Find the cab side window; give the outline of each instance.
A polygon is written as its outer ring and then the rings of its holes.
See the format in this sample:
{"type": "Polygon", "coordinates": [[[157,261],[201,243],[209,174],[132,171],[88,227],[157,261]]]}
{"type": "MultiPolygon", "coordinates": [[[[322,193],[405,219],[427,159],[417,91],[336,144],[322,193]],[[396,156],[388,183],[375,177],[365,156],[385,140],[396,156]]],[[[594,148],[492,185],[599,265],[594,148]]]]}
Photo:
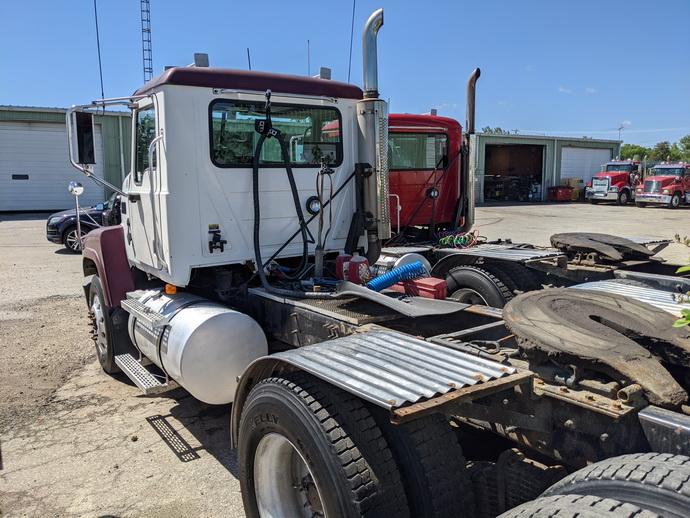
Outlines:
{"type": "MultiPolygon", "coordinates": [[[[156,133],[155,112],[153,105],[137,110],[136,115],[135,142],[135,163],[134,180],[136,184],[141,184],[144,173],[150,168],[148,153],[149,146],[154,138],[156,133]]],[[[155,167],[156,156],[154,152],[154,160],[153,167],[155,167]]]]}

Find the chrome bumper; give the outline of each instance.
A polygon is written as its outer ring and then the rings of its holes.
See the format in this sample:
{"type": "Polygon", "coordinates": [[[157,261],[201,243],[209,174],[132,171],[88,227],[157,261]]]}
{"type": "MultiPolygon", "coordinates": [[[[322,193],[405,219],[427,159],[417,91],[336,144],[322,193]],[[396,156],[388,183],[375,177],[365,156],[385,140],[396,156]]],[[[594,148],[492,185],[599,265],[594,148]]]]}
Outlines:
{"type": "Polygon", "coordinates": [[[671,195],[665,195],[653,193],[637,193],[635,197],[636,202],[668,204],[671,200],[671,195]]]}
{"type": "Polygon", "coordinates": [[[618,197],[618,192],[596,192],[592,189],[585,189],[585,198],[588,199],[604,200],[609,201],[617,201],[618,197]]]}

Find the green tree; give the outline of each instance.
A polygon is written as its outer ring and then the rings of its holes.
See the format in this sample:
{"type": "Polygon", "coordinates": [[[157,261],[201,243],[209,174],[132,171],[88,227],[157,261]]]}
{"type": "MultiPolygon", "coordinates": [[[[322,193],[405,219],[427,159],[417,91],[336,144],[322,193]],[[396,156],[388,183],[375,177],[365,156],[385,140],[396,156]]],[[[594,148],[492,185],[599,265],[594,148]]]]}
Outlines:
{"type": "Polygon", "coordinates": [[[482,133],[488,134],[501,135],[509,135],[510,131],[502,129],[503,128],[498,127],[492,128],[489,126],[482,128],[482,133]]]}
{"type": "Polygon", "coordinates": [[[634,144],[623,144],[621,147],[620,158],[624,160],[629,159],[642,160],[646,156],[650,156],[652,151],[651,148],[646,147],[634,144]]]}
{"type": "Polygon", "coordinates": [[[690,134],[681,138],[678,143],[678,147],[681,155],[681,159],[685,161],[690,161],[690,134]]]}
{"type": "Polygon", "coordinates": [[[668,141],[663,141],[657,143],[652,150],[650,157],[652,160],[667,161],[673,161],[680,160],[682,156],[681,148],[676,143],[672,144],[668,141]]]}

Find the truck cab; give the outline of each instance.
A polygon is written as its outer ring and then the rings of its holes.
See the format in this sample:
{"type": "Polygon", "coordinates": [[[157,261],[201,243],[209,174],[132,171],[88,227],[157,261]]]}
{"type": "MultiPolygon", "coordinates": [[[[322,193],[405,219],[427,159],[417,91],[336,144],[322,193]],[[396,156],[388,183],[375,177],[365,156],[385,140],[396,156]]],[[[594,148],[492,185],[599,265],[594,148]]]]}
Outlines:
{"type": "Polygon", "coordinates": [[[455,223],[457,204],[461,188],[460,173],[460,154],[462,146],[461,126],[456,120],[446,117],[432,115],[392,114],[389,117],[389,140],[388,149],[389,177],[391,193],[390,208],[391,222],[397,233],[402,228],[416,226],[446,228],[455,223]]]}
{"type": "Polygon", "coordinates": [[[636,187],[636,204],[641,207],[649,204],[664,205],[670,208],[674,209],[684,204],[690,204],[690,164],[681,162],[679,163],[662,163],[655,166],[652,170],[650,175],[644,178],[644,182],[636,187]]]}
{"type": "Polygon", "coordinates": [[[625,205],[634,199],[636,187],[639,185],[641,176],[640,171],[640,162],[631,160],[615,160],[602,165],[601,171],[597,173],[586,187],[585,192],[585,197],[592,203],[596,203],[600,201],[615,201],[620,205],[625,205]]]}

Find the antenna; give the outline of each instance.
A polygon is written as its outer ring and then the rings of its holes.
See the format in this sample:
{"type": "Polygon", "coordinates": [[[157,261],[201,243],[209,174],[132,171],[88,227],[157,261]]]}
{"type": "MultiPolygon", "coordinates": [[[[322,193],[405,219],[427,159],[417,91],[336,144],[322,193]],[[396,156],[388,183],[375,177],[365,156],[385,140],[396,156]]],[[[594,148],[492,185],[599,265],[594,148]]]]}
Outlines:
{"type": "MultiPolygon", "coordinates": [[[[101,98],[104,99],[104,88],[102,68],[102,64],[100,44],[99,26],[98,21],[97,1],[94,0],[93,4],[94,8],[95,25],[97,45],[99,72],[100,80],[101,98]]],[[[103,106],[103,111],[105,114],[105,106],[103,106]]]]}
{"type": "Polygon", "coordinates": [[[150,0],[140,0],[141,20],[142,47],[143,69],[144,82],[148,81],[152,78],[153,74],[152,47],[151,21],[150,8],[150,0]]]}
{"type": "Polygon", "coordinates": [[[248,68],[250,71],[252,70],[250,54],[250,49],[248,46],[246,50],[247,52],[248,68]]]}
{"type": "Polygon", "coordinates": [[[349,50],[348,71],[347,82],[350,82],[351,73],[352,53],[353,42],[354,28],[355,14],[356,0],[353,0],[352,13],[351,27],[350,42],[349,50]]]}

